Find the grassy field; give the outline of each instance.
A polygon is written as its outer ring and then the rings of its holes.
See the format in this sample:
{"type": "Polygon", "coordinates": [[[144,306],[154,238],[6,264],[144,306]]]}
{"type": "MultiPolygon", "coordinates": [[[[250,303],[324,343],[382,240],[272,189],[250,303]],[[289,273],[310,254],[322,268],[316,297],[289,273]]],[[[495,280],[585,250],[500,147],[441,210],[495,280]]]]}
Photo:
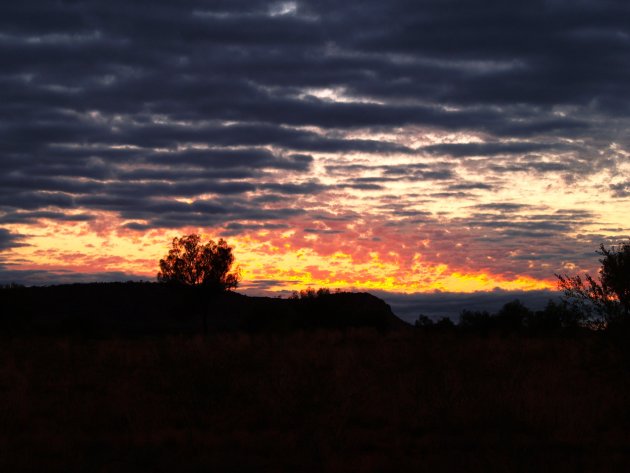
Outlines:
{"type": "Polygon", "coordinates": [[[180,337],[90,340],[74,338],[18,337],[0,339],[0,471],[112,471],[219,471],[488,471],[626,471],[630,455],[630,381],[627,351],[598,335],[569,338],[486,337],[449,333],[410,331],[385,335],[367,329],[344,332],[319,332],[278,335],[227,334],[204,337],[180,337]]]}

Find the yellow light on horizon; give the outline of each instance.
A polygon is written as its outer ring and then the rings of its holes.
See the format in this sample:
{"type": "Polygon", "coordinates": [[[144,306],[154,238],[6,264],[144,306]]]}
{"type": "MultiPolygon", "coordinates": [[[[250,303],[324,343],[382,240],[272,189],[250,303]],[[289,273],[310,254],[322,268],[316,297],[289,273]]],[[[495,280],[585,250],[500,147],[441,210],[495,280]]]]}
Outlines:
{"type": "MultiPolygon", "coordinates": [[[[349,245],[331,252],[321,250],[320,243],[309,238],[311,234],[299,236],[295,230],[284,230],[275,234],[257,232],[230,238],[228,243],[235,248],[236,264],[240,266],[244,287],[258,280],[279,281],[269,286],[272,291],[288,291],[316,287],[338,288],[345,290],[379,290],[406,293],[443,291],[448,292],[465,292],[490,291],[497,288],[505,290],[526,290],[549,289],[555,287],[554,282],[521,275],[509,277],[484,271],[475,272],[463,271],[443,263],[429,263],[418,250],[407,254],[394,251],[386,245],[380,251],[377,246],[364,252],[349,245]]],[[[218,239],[212,232],[192,228],[164,231],[152,230],[145,233],[131,231],[118,226],[108,230],[90,222],[62,223],[50,221],[39,227],[15,227],[17,232],[30,234],[25,243],[32,245],[14,248],[5,260],[5,265],[21,269],[64,270],[88,273],[112,271],[138,275],[154,281],[159,259],[165,256],[172,238],[187,233],[201,233],[204,239],[218,239]]],[[[427,248],[430,243],[427,239],[422,245],[427,248]]]]}

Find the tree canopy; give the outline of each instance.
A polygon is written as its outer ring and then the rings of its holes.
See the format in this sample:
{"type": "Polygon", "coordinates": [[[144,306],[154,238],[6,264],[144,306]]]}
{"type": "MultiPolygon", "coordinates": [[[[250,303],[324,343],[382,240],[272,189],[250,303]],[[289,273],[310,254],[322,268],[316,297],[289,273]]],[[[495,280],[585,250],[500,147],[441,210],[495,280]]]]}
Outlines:
{"type": "Polygon", "coordinates": [[[239,278],[238,271],[230,273],[234,260],[232,249],[225,240],[219,239],[217,243],[211,240],[204,244],[201,243],[201,237],[195,233],[172,239],[171,247],[167,256],[159,261],[160,270],[157,276],[159,282],[179,284],[193,286],[203,286],[218,292],[234,289],[238,286],[239,278]]]}
{"type": "Polygon", "coordinates": [[[597,280],[587,273],[583,277],[579,275],[572,276],[556,274],[559,288],[564,291],[565,298],[571,301],[577,306],[588,316],[606,324],[622,320],[627,322],[630,317],[630,239],[626,242],[606,248],[602,243],[597,253],[603,257],[599,260],[601,264],[597,280]]]}

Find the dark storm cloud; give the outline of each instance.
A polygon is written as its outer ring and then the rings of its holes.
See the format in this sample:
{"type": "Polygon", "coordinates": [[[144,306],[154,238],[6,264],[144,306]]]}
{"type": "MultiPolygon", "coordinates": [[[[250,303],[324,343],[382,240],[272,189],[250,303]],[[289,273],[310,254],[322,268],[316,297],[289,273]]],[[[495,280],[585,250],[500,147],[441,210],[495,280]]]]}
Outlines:
{"type": "Polygon", "coordinates": [[[304,228],[303,231],[305,233],[315,234],[322,235],[332,235],[345,233],[343,231],[339,230],[324,229],[308,228],[304,228]]]}
{"type": "MultiPolygon", "coordinates": [[[[368,191],[383,191],[395,184],[401,182],[412,184],[435,181],[434,185],[440,185],[440,181],[457,181],[457,176],[451,169],[443,169],[441,165],[436,165],[433,169],[430,165],[423,163],[415,163],[411,164],[389,165],[326,165],[326,171],[328,175],[344,178],[349,175],[360,176],[346,179],[337,186],[338,189],[350,189],[368,191]]],[[[405,216],[397,209],[391,205],[387,205],[393,217],[405,216]]],[[[417,197],[412,194],[407,194],[407,197],[417,197]]]]}
{"type": "Polygon", "coordinates": [[[491,210],[503,212],[508,212],[524,210],[530,207],[524,204],[510,203],[491,203],[489,204],[479,204],[472,207],[474,208],[484,210],[491,210]]]}
{"type": "Polygon", "coordinates": [[[498,230],[502,230],[505,235],[509,236],[513,236],[517,233],[524,235],[524,232],[534,233],[543,232],[551,232],[550,235],[564,233],[568,232],[575,229],[585,223],[592,221],[596,217],[593,213],[585,211],[574,211],[568,210],[558,211],[547,214],[533,214],[529,213],[525,214],[519,214],[510,210],[517,211],[521,209],[517,207],[513,209],[506,207],[501,215],[490,213],[473,213],[465,222],[467,226],[482,228],[490,228],[498,230]]]}
{"type": "Polygon", "coordinates": [[[460,190],[488,190],[493,189],[493,186],[489,184],[481,182],[463,182],[449,186],[449,189],[457,191],[460,190]]]}
{"type": "Polygon", "coordinates": [[[292,154],[285,157],[277,155],[265,149],[197,149],[193,148],[182,151],[155,153],[153,152],[139,155],[145,163],[170,165],[174,164],[183,165],[189,165],[202,168],[209,168],[213,170],[239,167],[252,168],[264,168],[290,170],[307,171],[313,160],[312,156],[301,154],[292,154]]]}
{"type": "Polygon", "coordinates": [[[2,197],[0,205],[0,210],[9,211],[17,209],[28,210],[33,210],[49,206],[61,208],[70,208],[74,206],[74,199],[71,195],[60,192],[54,192],[24,191],[13,189],[6,189],[0,188],[0,196],[2,197]]]}
{"type": "Polygon", "coordinates": [[[475,156],[491,156],[505,154],[519,154],[528,153],[536,151],[545,151],[551,149],[565,148],[566,147],[558,144],[554,146],[542,143],[516,142],[511,142],[503,143],[499,142],[497,143],[453,143],[433,145],[422,148],[422,150],[433,154],[442,155],[444,154],[456,157],[475,156]]]}
{"type": "MultiPolygon", "coordinates": [[[[353,11],[356,27],[345,35],[347,41],[363,51],[416,54],[453,64],[457,74],[444,86],[440,98],[460,102],[529,103],[545,105],[551,103],[587,103],[594,95],[614,97],[625,88],[618,79],[627,75],[629,68],[622,54],[629,48],[626,37],[630,8],[623,0],[606,2],[592,1],[573,2],[547,1],[520,2],[493,0],[474,1],[450,0],[416,2],[407,1],[372,3],[369,8],[353,11]],[[457,68],[457,60],[476,62],[475,67],[457,68]],[[611,67],[616,67],[616,74],[610,74],[611,67]],[[356,35],[357,29],[362,29],[364,34],[356,35]],[[394,24],[395,28],[380,26],[394,24]]],[[[330,15],[343,16],[333,8],[330,15]]],[[[353,7],[347,6],[348,14],[353,7]]]]}
{"type": "Polygon", "coordinates": [[[317,194],[327,187],[315,181],[310,181],[299,184],[290,184],[266,183],[260,184],[259,188],[272,191],[279,194],[285,194],[290,195],[294,194],[305,195],[317,194]]]}
{"type": "Polygon", "coordinates": [[[59,221],[78,222],[94,220],[94,216],[86,214],[67,214],[62,212],[44,211],[37,211],[35,212],[21,212],[7,213],[0,217],[0,223],[4,224],[15,223],[30,223],[35,222],[41,219],[49,219],[59,221]]]}
{"type": "Polygon", "coordinates": [[[9,249],[16,247],[23,246],[23,244],[19,241],[24,237],[21,235],[13,233],[8,230],[4,228],[0,228],[0,252],[9,249]]]}
{"type": "MultiPolygon", "coordinates": [[[[455,0],[334,2],[327,0],[270,3],[259,1],[154,1],[90,0],[54,2],[4,2],[0,9],[0,211],[5,222],[31,221],[38,218],[88,219],[93,211],[112,211],[129,220],[130,228],[170,227],[188,224],[236,224],[241,219],[262,222],[305,212],[298,202],[329,189],[314,180],[314,154],[334,155],[339,164],[351,153],[378,157],[380,166],[330,165],[326,171],[343,179],[340,185],[359,190],[383,190],[391,179],[411,181],[445,181],[431,196],[435,198],[470,198],[474,191],[495,190],[497,182],[463,182],[451,164],[468,156],[486,159],[469,165],[510,177],[515,172],[587,174],[626,158],[607,151],[614,140],[619,150],[630,148],[627,136],[630,89],[629,37],[630,5],[625,1],[541,1],[455,0]],[[448,143],[413,146],[382,138],[370,138],[370,132],[393,136],[405,125],[451,132],[467,132],[484,137],[485,143],[448,143]],[[383,164],[390,154],[447,159],[450,164],[383,164]],[[190,198],[192,205],[174,201],[175,197],[190,198]],[[65,217],[66,209],[78,209],[81,213],[65,217]],[[206,202],[208,193],[221,204],[206,202]],[[277,209],[287,195],[293,200],[277,209]]],[[[618,199],[629,195],[625,175],[608,189],[618,199]]]]}
{"type": "Polygon", "coordinates": [[[370,191],[381,190],[385,189],[385,186],[379,184],[371,183],[364,183],[358,182],[360,183],[350,183],[339,186],[341,188],[346,188],[359,190],[370,191]]]}
{"type": "Polygon", "coordinates": [[[615,196],[620,197],[629,197],[630,195],[630,179],[629,181],[623,182],[617,184],[613,184],[610,186],[615,196]]]}
{"type": "Polygon", "coordinates": [[[494,164],[488,167],[493,171],[500,173],[510,173],[523,172],[527,173],[532,171],[541,173],[550,172],[565,172],[570,171],[579,172],[582,166],[575,166],[570,162],[557,162],[533,161],[525,160],[520,164],[502,164],[498,165],[494,164]]]}
{"type": "Polygon", "coordinates": [[[371,179],[375,182],[379,180],[386,181],[397,181],[402,179],[409,180],[441,180],[454,178],[454,174],[452,170],[438,167],[432,168],[429,164],[421,163],[414,163],[410,164],[390,165],[361,165],[357,164],[345,165],[330,165],[326,166],[326,171],[331,175],[339,176],[354,175],[364,173],[380,173],[384,177],[368,177],[356,178],[356,180],[366,182],[366,180],[371,179]]]}
{"type": "MultiPolygon", "coordinates": [[[[232,198],[228,200],[225,196],[218,200],[197,200],[190,204],[183,202],[167,200],[149,199],[131,206],[121,206],[119,212],[123,218],[131,220],[140,220],[147,223],[137,222],[128,223],[126,227],[137,230],[152,228],[177,228],[189,225],[207,226],[220,225],[226,222],[238,222],[251,221],[258,222],[282,220],[304,214],[305,210],[288,207],[275,207],[264,209],[257,208],[245,199],[232,198]]],[[[116,208],[115,203],[106,207],[116,208]]],[[[252,225],[260,225],[259,222],[252,225]]]]}
{"type": "Polygon", "coordinates": [[[280,223],[260,224],[254,224],[256,223],[248,224],[243,224],[238,222],[234,222],[229,224],[225,227],[227,232],[233,232],[237,233],[243,230],[280,230],[287,229],[290,227],[288,225],[280,223]]]}

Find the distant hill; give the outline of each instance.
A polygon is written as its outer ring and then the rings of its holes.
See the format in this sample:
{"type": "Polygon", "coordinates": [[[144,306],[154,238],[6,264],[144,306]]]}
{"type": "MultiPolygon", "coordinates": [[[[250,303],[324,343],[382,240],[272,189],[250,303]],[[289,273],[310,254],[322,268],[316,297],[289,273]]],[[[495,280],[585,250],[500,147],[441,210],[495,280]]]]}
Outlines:
{"type": "Polygon", "coordinates": [[[165,334],[190,334],[203,332],[204,314],[209,332],[226,331],[245,331],[249,332],[327,329],[341,329],[355,327],[369,327],[384,331],[400,329],[410,326],[393,314],[389,306],[382,300],[368,293],[332,293],[304,299],[286,299],[263,297],[250,297],[232,292],[210,297],[200,287],[181,287],[152,283],[129,282],[125,283],[98,283],[35,287],[4,288],[0,290],[0,329],[1,333],[82,334],[93,336],[126,335],[135,336],[165,334]]]}

